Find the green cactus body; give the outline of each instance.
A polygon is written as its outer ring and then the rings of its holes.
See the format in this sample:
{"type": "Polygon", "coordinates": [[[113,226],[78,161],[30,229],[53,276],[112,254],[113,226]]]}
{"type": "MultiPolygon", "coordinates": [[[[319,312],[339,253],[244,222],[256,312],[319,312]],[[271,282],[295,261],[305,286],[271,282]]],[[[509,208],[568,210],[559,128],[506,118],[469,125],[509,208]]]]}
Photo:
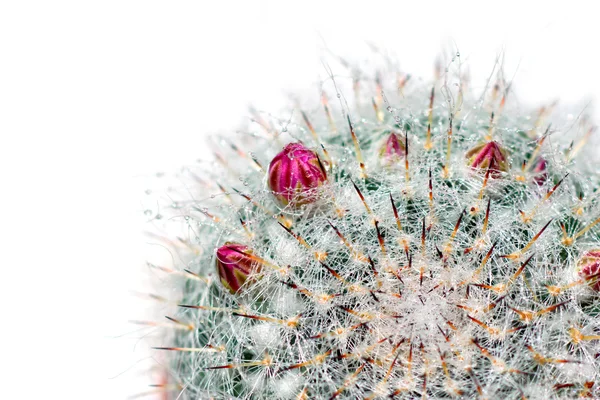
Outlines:
{"type": "Polygon", "coordinates": [[[185,183],[168,194],[181,205],[170,220],[181,232],[169,242],[175,256],[170,287],[177,288],[175,322],[164,338],[167,354],[168,394],[177,399],[402,399],[425,398],[550,399],[600,396],[600,301],[596,289],[597,275],[578,273],[584,252],[599,247],[597,192],[599,179],[583,156],[591,127],[584,121],[558,121],[549,126],[548,112],[516,108],[503,81],[482,95],[472,93],[451,62],[443,75],[430,85],[383,74],[362,74],[345,93],[343,78],[323,92],[321,102],[294,111],[292,119],[281,121],[255,111],[246,133],[224,138],[216,146],[218,170],[188,168],[177,178],[185,183]],[[300,142],[317,155],[325,182],[309,186],[311,202],[282,205],[269,189],[268,164],[288,143],[300,142]],[[250,248],[251,280],[234,268],[244,286],[235,292],[223,286],[215,265],[217,248],[233,242],[250,248]],[[345,99],[354,89],[359,105],[345,99]]]}

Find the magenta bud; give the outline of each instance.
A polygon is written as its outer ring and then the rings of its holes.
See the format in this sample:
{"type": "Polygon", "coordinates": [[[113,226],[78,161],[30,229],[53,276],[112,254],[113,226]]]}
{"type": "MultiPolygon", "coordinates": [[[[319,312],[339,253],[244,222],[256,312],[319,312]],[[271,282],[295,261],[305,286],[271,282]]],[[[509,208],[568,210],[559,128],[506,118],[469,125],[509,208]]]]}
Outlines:
{"type": "Polygon", "coordinates": [[[533,176],[533,181],[539,185],[543,185],[546,181],[548,177],[547,170],[547,162],[543,157],[539,157],[536,161],[532,170],[533,176]]]}
{"type": "Polygon", "coordinates": [[[390,163],[392,162],[396,162],[405,156],[406,151],[405,147],[405,143],[393,132],[391,132],[385,143],[381,148],[379,153],[381,158],[386,162],[390,163]]]}
{"type": "Polygon", "coordinates": [[[578,264],[578,275],[582,278],[587,281],[590,287],[595,291],[600,292],[600,249],[596,249],[585,252],[578,264]]]}
{"type": "Polygon", "coordinates": [[[219,248],[216,253],[216,264],[221,283],[226,288],[232,293],[237,293],[242,286],[253,272],[258,272],[261,266],[253,260],[252,251],[247,246],[233,243],[227,243],[219,248]]]}
{"type": "Polygon", "coordinates": [[[284,204],[301,205],[315,201],[314,190],[327,180],[326,172],[317,155],[317,154],[300,143],[290,143],[278,154],[274,157],[269,166],[268,177],[268,184],[274,195],[284,204]]]}
{"type": "Polygon", "coordinates": [[[466,157],[468,161],[468,165],[473,168],[481,170],[485,173],[489,168],[490,172],[490,176],[495,177],[495,178],[500,176],[500,172],[507,172],[509,168],[509,165],[506,151],[495,141],[491,141],[486,143],[478,145],[467,152],[466,157]]]}

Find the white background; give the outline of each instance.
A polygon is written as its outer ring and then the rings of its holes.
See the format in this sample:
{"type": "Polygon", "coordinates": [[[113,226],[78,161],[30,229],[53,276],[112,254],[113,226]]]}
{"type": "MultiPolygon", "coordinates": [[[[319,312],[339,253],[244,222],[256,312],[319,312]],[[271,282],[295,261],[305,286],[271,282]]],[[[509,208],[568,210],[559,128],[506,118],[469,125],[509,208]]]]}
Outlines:
{"type": "Polygon", "coordinates": [[[546,102],[559,96],[566,102],[581,102],[600,93],[597,18],[591,2],[509,1],[488,2],[362,1],[325,2],[247,1],[30,1],[12,0],[0,4],[0,296],[2,309],[0,335],[0,398],[121,399],[146,390],[145,376],[138,367],[147,365],[145,346],[129,334],[134,328],[126,322],[139,316],[150,303],[140,303],[128,291],[141,288],[144,256],[148,249],[143,237],[139,177],[202,158],[204,136],[215,131],[225,132],[245,115],[250,100],[266,110],[278,111],[284,89],[306,88],[324,74],[318,58],[324,43],[338,54],[351,54],[370,40],[397,53],[404,70],[428,77],[441,44],[455,43],[476,78],[488,74],[498,53],[505,51],[507,75],[516,72],[515,89],[521,100],[546,102]]]}

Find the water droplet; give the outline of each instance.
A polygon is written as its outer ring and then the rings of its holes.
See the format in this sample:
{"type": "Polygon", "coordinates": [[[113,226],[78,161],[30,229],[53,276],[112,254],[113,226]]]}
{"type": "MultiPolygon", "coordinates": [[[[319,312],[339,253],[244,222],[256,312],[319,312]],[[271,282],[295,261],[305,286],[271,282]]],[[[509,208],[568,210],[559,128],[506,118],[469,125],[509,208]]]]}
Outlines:
{"type": "Polygon", "coordinates": [[[341,94],[339,93],[338,92],[336,96],[338,97],[336,98],[341,98],[341,94]]]}
{"type": "Polygon", "coordinates": [[[155,217],[155,219],[159,220],[163,218],[164,217],[160,214],[157,214],[155,217]]]}
{"type": "Polygon", "coordinates": [[[146,189],[144,193],[147,195],[150,195],[152,192],[152,190],[148,189],[147,190],[146,189]]]}
{"type": "Polygon", "coordinates": [[[209,198],[214,199],[215,197],[215,195],[213,194],[209,196],[211,197],[209,198]]]}
{"type": "Polygon", "coordinates": [[[460,53],[458,51],[456,54],[456,57],[460,57],[460,53]]]}
{"type": "Polygon", "coordinates": [[[148,209],[147,208],[144,212],[144,215],[149,216],[152,214],[152,210],[148,209]]]}

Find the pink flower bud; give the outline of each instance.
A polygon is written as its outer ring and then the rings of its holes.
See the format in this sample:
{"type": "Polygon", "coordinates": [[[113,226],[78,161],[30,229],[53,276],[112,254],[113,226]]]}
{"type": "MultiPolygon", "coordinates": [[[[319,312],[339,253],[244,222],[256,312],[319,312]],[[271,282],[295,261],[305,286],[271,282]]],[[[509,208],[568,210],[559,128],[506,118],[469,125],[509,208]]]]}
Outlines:
{"type": "Polygon", "coordinates": [[[547,163],[544,158],[540,157],[536,161],[532,170],[533,176],[533,181],[539,185],[543,185],[546,181],[548,177],[547,170],[547,163]]]}
{"type": "Polygon", "coordinates": [[[233,243],[227,243],[216,251],[216,264],[222,285],[232,293],[237,293],[252,272],[259,272],[260,266],[252,260],[250,256],[252,252],[247,246],[233,243]]]}
{"type": "Polygon", "coordinates": [[[596,249],[585,252],[578,264],[578,275],[582,278],[586,280],[591,288],[596,291],[600,292],[600,249],[596,249]]]}
{"type": "Polygon", "coordinates": [[[396,162],[404,157],[406,150],[404,141],[399,138],[394,132],[391,132],[388,138],[385,143],[381,148],[379,153],[381,158],[388,163],[396,162]]]}
{"type": "Polygon", "coordinates": [[[508,172],[509,166],[506,151],[500,147],[500,146],[495,140],[479,145],[473,148],[466,153],[466,157],[468,161],[468,165],[473,168],[482,170],[484,173],[490,168],[490,176],[495,178],[500,177],[500,172],[508,172]]]}
{"type": "Polygon", "coordinates": [[[278,154],[274,158],[270,164],[268,174],[268,183],[275,196],[284,204],[301,205],[315,201],[316,199],[312,191],[318,187],[327,180],[326,172],[316,153],[310,150],[300,143],[290,143],[278,154]]]}

